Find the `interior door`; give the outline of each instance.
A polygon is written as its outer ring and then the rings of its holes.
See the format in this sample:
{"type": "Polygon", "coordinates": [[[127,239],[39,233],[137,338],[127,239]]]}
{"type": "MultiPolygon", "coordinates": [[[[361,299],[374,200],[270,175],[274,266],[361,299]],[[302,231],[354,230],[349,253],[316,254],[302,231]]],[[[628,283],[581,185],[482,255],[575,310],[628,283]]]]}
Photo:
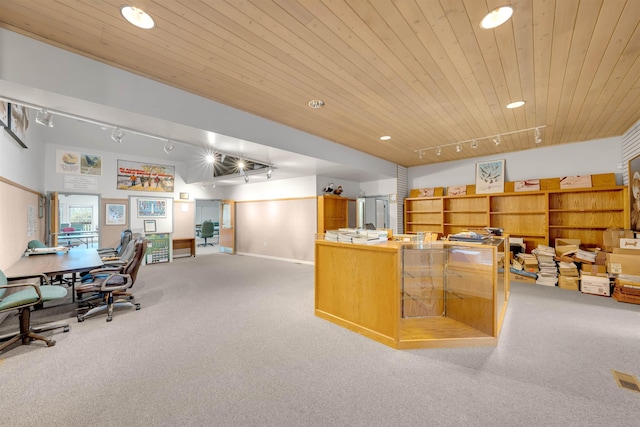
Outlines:
{"type": "Polygon", "coordinates": [[[59,213],[58,192],[50,192],[47,197],[48,201],[47,212],[48,219],[47,226],[47,234],[49,237],[49,241],[48,245],[53,247],[58,246],[59,218],[59,213]]]}
{"type": "Polygon", "coordinates": [[[231,254],[235,254],[235,202],[232,200],[222,200],[220,203],[220,219],[219,240],[220,252],[231,254]]]}

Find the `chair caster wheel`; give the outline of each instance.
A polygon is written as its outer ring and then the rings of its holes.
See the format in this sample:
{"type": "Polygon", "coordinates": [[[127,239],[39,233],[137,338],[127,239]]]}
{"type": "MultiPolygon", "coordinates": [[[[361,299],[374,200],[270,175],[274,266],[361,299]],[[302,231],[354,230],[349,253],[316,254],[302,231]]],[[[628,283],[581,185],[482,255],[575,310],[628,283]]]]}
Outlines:
{"type": "Polygon", "coordinates": [[[77,320],[78,318],[78,322],[83,322],[85,319],[80,315],[78,315],[77,320]]]}
{"type": "Polygon", "coordinates": [[[54,340],[50,340],[46,342],[47,346],[47,347],[51,347],[55,345],[56,341],[54,340]]]}
{"type": "Polygon", "coordinates": [[[63,329],[63,333],[69,332],[70,329],[69,326],[65,326],[63,329]]]}
{"type": "Polygon", "coordinates": [[[112,321],[112,317],[110,316],[109,315],[106,319],[107,322],[111,322],[112,321]]]}
{"type": "Polygon", "coordinates": [[[141,308],[141,305],[138,303],[135,304],[135,309],[138,310],[142,309],[141,308]]]}

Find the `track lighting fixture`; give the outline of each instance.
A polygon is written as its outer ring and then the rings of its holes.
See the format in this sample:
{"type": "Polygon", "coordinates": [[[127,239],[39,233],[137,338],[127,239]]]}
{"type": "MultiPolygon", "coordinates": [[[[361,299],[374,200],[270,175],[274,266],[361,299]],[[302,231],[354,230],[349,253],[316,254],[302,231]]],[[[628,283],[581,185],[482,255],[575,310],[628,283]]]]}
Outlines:
{"type": "Polygon", "coordinates": [[[164,147],[163,149],[166,154],[171,154],[175,147],[174,144],[167,140],[164,145],[164,147]]]}
{"type": "Polygon", "coordinates": [[[534,142],[539,145],[542,141],[541,136],[541,130],[547,126],[545,125],[535,127],[507,132],[499,134],[475,138],[467,140],[455,142],[434,147],[422,148],[413,151],[418,153],[419,158],[422,159],[426,151],[431,150],[435,150],[435,155],[440,156],[442,152],[442,147],[446,147],[455,146],[456,152],[461,153],[464,143],[470,143],[471,148],[476,149],[479,145],[479,141],[484,140],[490,140],[497,146],[501,144],[503,136],[516,134],[523,132],[535,131],[535,137],[534,142]]]}
{"type": "Polygon", "coordinates": [[[270,179],[272,175],[273,170],[272,169],[270,166],[266,174],[267,179],[270,179]]]}
{"type": "Polygon", "coordinates": [[[245,183],[248,183],[249,181],[249,176],[245,175],[244,174],[244,179],[245,183]]]}
{"type": "Polygon", "coordinates": [[[53,121],[51,113],[47,110],[45,109],[41,109],[37,114],[35,119],[37,123],[47,127],[53,127],[53,121]]]}
{"type": "Polygon", "coordinates": [[[122,140],[124,136],[124,132],[119,128],[117,127],[113,129],[111,136],[112,140],[118,143],[122,143],[122,140]]]}

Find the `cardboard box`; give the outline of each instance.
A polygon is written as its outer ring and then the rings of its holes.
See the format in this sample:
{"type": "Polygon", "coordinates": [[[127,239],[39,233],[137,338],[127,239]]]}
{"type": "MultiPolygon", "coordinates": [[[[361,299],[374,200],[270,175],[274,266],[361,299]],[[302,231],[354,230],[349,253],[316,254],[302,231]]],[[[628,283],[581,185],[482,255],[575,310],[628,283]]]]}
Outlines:
{"type": "Polygon", "coordinates": [[[579,284],[580,286],[580,279],[579,277],[575,277],[565,276],[560,275],[559,277],[558,275],[558,287],[565,289],[579,291],[580,289],[579,284]]]}
{"type": "Polygon", "coordinates": [[[581,271],[588,274],[594,274],[592,275],[601,274],[606,274],[607,270],[606,265],[591,264],[583,263],[581,267],[581,271]]]}
{"type": "Polygon", "coordinates": [[[634,232],[631,230],[619,229],[615,229],[611,228],[613,229],[608,229],[603,232],[603,250],[610,252],[612,252],[613,248],[619,247],[621,238],[634,238],[634,232]]]}
{"type": "Polygon", "coordinates": [[[536,278],[522,275],[513,273],[514,272],[510,272],[510,281],[514,281],[531,284],[535,284],[536,282],[536,278]]]}
{"type": "Polygon", "coordinates": [[[640,276],[640,250],[637,255],[610,253],[607,254],[607,271],[612,274],[622,274],[640,276]]]}
{"type": "Polygon", "coordinates": [[[610,296],[610,281],[608,277],[604,276],[598,276],[594,275],[582,274],[581,277],[580,289],[582,293],[592,294],[596,295],[605,296],[610,296]]]}
{"type": "Polygon", "coordinates": [[[620,238],[619,248],[623,249],[632,250],[640,250],[640,239],[634,238],[620,238]]]}

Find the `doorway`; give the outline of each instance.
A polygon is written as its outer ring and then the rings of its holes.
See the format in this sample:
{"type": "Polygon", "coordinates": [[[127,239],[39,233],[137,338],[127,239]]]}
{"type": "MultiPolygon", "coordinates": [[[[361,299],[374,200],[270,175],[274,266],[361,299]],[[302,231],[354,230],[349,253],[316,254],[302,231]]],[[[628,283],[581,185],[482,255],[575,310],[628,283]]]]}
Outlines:
{"type": "Polygon", "coordinates": [[[196,247],[196,254],[198,255],[214,253],[218,253],[220,250],[219,246],[220,208],[220,199],[195,199],[195,225],[196,247]],[[205,239],[202,234],[202,223],[207,220],[213,222],[214,226],[214,235],[211,237],[207,237],[205,246],[205,239]]]}
{"type": "Polygon", "coordinates": [[[57,224],[52,225],[51,235],[57,236],[57,245],[61,246],[91,248],[99,248],[101,240],[100,229],[100,196],[91,194],[81,194],[57,193],[57,224]]]}
{"type": "Polygon", "coordinates": [[[366,224],[373,224],[375,228],[384,229],[389,228],[389,199],[388,195],[383,196],[373,196],[359,197],[357,200],[357,228],[365,228],[366,224]]]}

